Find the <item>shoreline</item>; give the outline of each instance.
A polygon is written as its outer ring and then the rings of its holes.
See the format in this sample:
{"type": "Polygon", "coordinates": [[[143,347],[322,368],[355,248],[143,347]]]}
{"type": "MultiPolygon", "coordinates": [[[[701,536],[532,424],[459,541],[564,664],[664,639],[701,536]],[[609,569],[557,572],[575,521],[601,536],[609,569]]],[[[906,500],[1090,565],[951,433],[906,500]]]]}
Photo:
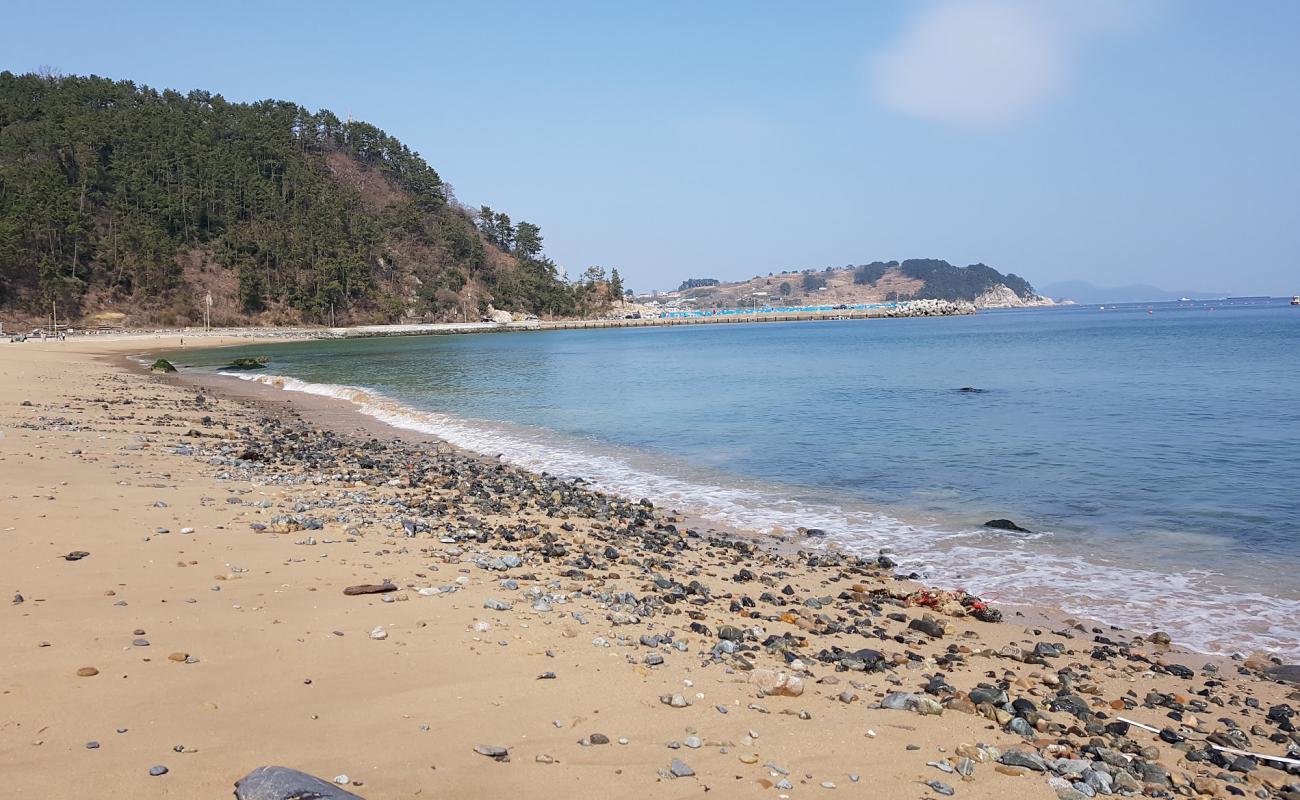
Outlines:
{"type": "MultiPolygon", "coordinates": [[[[1222,774],[1280,797],[1289,778],[1263,760],[1246,773],[1229,772],[1212,747],[1226,713],[1244,730],[1277,725],[1240,697],[1270,709],[1296,690],[1259,676],[1270,665],[1235,662],[1208,672],[1158,641],[1130,643],[1084,629],[1049,630],[1013,617],[986,623],[972,600],[918,593],[881,563],[826,552],[780,555],[726,535],[694,534],[678,516],[441,446],[366,430],[355,411],[338,408],[338,434],[317,407],[276,401],[267,407],[128,370],[121,362],[135,342],[85,349],[68,342],[0,348],[0,473],[6,485],[3,578],[16,594],[0,651],[6,720],[0,734],[8,788],[19,794],[106,796],[220,796],[257,765],[280,763],[330,779],[347,771],[350,791],[369,798],[520,792],[551,799],[598,790],[607,795],[683,797],[726,786],[725,796],[801,796],[833,786],[854,796],[934,797],[936,781],[970,798],[1089,796],[1073,785],[1117,780],[1127,792],[1223,787],[1222,774]],[[1186,741],[1173,747],[1138,728],[1102,729],[1118,715],[1174,731],[1186,741]],[[389,578],[394,591],[347,597],[342,588],[389,578]],[[1195,691],[1211,677],[1210,695],[1232,703],[1202,709],[1195,691]],[[480,755],[482,746],[508,749],[508,764],[480,755]]],[[[1252,733],[1248,749],[1280,755],[1286,750],[1252,733]]]]}
{"type": "MultiPolygon", "coordinates": [[[[571,319],[542,320],[526,319],[504,322],[459,322],[368,324],[342,327],[306,326],[215,328],[170,328],[73,331],[73,341],[114,341],[169,337],[200,339],[243,339],[264,342],[344,338],[372,338],[396,336],[418,336],[614,328],[663,327],[703,324],[733,324],[911,318],[942,316],[964,316],[977,313],[976,305],[963,301],[918,300],[837,310],[781,311],[752,311],[730,310],[714,315],[678,314],[659,317],[571,319]]],[[[32,334],[38,327],[0,333],[0,338],[32,334]]]]}
{"type": "MultiPolygon", "coordinates": [[[[302,383],[295,377],[260,371],[232,374],[182,370],[177,379],[202,385],[213,391],[298,408],[313,418],[324,411],[336,419],[330,426],[339,431],[365,431],[368,435],[393,436],[420,442],[441,442],[447,433],[416,422],[425,413],[370,389],[336,385],[303,384],[298,388],[284,385],[302,383]],[[338,389],[337,393],[322,394],[312,389],[338,389]],[[354,391],[362,393],[364,400],[352,395],[354,391]]],[[[990,593],[1000,604],[1016,611],[1023,620],[1058,627],[1080,624],[1105,629],[1110,636],[1142,637],[1166,630],[1178,643],[1178,651],[1195,664],[1228,662],[1232,657],[1291,657],[1291,653],[1240,640],[1233,648],[1221,650],[1181,640],[1190,633],[1163,624],[1159,618],[1142,627],[1129,622],[1107,619],[1104,613],[1077,608],[1068,610],[1038,597],[1019,597],[1009,600],[1000,599],[1004,591],[994,588],[990,593]]],[[[789,557],[801,549],[817,550],[836,549],[870,559],[877,555],[877,548],[837,540],[834,536],[824,539],[803,538],[794,532],[797,525],[827,525],[823,522],[781,520],[772,531],[712,517],[687,503],[684,510],[673,508],[675,514],[686,516],[695,527],[713,534],[742,537],[789,557]]],[[[930,551],[926,542],[893,541],[879,552],[900,553],[901,569],[916,569],[916,584],[951,589],[972,588],[973,577],[952,567],[953,554],[945,549],[930,551]]],[[[597,474],[532,458],[522,460],[495,450],[455,441],[450,444],[463,452],[489,459],[504,458],[519,468],[536,472],[546,471],[600,485],[597,474]]],[[[647,495],[658,504],[665,496],[643,488],[631,493],[607,486],[602,489],[634,500],[647,495]]],[[[1154,571],[1147,575],[1124,575],[1128,583],[1156,584],[1164,575],[1154,571]]],[[[1034,593],[1051,598],[1054,593],[1069,598],[1065,592],[1053,590],[1061,584],[1049,581],[1034,593]]],[[[907,528],[924,528],[933,521],[921,522],[896,516],[889,519],[907,528]]],[[[1231,641],[1225,635],[1218,641],[1231,641]]],[[[1255,630],[1250,635],[1265,635],[1255,630]]]]}

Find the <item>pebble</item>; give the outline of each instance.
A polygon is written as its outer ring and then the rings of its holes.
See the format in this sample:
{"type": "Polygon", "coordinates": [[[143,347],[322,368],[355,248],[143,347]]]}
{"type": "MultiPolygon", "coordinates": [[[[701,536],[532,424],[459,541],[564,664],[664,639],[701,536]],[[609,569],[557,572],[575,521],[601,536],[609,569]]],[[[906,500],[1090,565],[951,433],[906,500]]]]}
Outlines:
{"type": "Polygon", "coordinates": [[[377,626],[370,632],[369,637],[373,640],[382,640],[386,639],[388,635],[385,629],[381,626],[377,626]]]}
{"type": "Polygon", "coordinates": [[[674,758],[671,762],[669,770],[672,775],[678,778],[695,776],[695,771],[680,759],[674,758]]]}
{"type": "Polygon", "coordinates": [[[77,670],[76,675],[83,677],[91,677],[99,674],[99,670],[94,667],[82,667],[77,670]]]}
{"type": "Polygon", "coordinates": [[[86,742],[85,747],[87,749],[99,749],[101,743],[93,740],[86,742]]]}
{"type": "Polygon", "coordinates": [[[155,765],[149,769],[149,775],[156,777],[167,774],[169,771],[167,767],[163,765],[155,765]]]}
{"type": "Polygon", "coordinates": [[[486,756],[498,761],[503,761],[508,760],[508,748],[490,745],[479,745],[474,748],[475,752],[481,755],[486,756]]]}

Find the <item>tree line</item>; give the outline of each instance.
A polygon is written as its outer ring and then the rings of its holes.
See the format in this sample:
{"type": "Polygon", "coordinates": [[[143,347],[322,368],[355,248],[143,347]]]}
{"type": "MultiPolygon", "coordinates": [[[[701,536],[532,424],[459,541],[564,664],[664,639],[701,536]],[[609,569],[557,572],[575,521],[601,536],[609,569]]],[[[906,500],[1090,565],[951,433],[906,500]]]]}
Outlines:
{"type": "Polygon", "coordinates": [[[449,188],[419,154],[375,126],[284,101],[228,102],[221,95],[197,90],[184,94],[105,78],[0,72],[0,307],[38,312],[53,302],[68,310],[123,307],[145,320],[193,322],[201,286],[215,286],[237,318],[324,322],[332,312],[345,321],[393,321],[412,314],[451,319],[495,307],[550,315],[568,315],[579,309],[583,284],[569,285],[557,265],[543,253],[541,228],[484,207],[474,212],[460,206],[449,188]]]}

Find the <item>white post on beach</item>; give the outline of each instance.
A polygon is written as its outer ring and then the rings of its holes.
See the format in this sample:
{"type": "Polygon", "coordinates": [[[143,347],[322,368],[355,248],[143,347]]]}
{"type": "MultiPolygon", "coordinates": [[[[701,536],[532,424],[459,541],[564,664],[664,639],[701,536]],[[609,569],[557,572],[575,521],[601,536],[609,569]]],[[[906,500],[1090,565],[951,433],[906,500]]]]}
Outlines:
{"type": "Polygon", "coordinates": [[[213,299],[211,293],[207,292],[205,296],[204,325],[205,332],[210,331],[210,311],[213,304],[213,299]]]}

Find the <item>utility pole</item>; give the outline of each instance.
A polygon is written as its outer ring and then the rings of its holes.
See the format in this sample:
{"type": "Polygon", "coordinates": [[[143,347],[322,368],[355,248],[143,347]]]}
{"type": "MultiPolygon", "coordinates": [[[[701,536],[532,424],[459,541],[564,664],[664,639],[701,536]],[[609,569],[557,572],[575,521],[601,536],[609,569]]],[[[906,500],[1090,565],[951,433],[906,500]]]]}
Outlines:
{"type": "Polygon", "coordinates": [[[210,331],[210,311],[213,304],[213,299],[210,291],[205,294],[204,325],[205,332],[210,331]]]}

